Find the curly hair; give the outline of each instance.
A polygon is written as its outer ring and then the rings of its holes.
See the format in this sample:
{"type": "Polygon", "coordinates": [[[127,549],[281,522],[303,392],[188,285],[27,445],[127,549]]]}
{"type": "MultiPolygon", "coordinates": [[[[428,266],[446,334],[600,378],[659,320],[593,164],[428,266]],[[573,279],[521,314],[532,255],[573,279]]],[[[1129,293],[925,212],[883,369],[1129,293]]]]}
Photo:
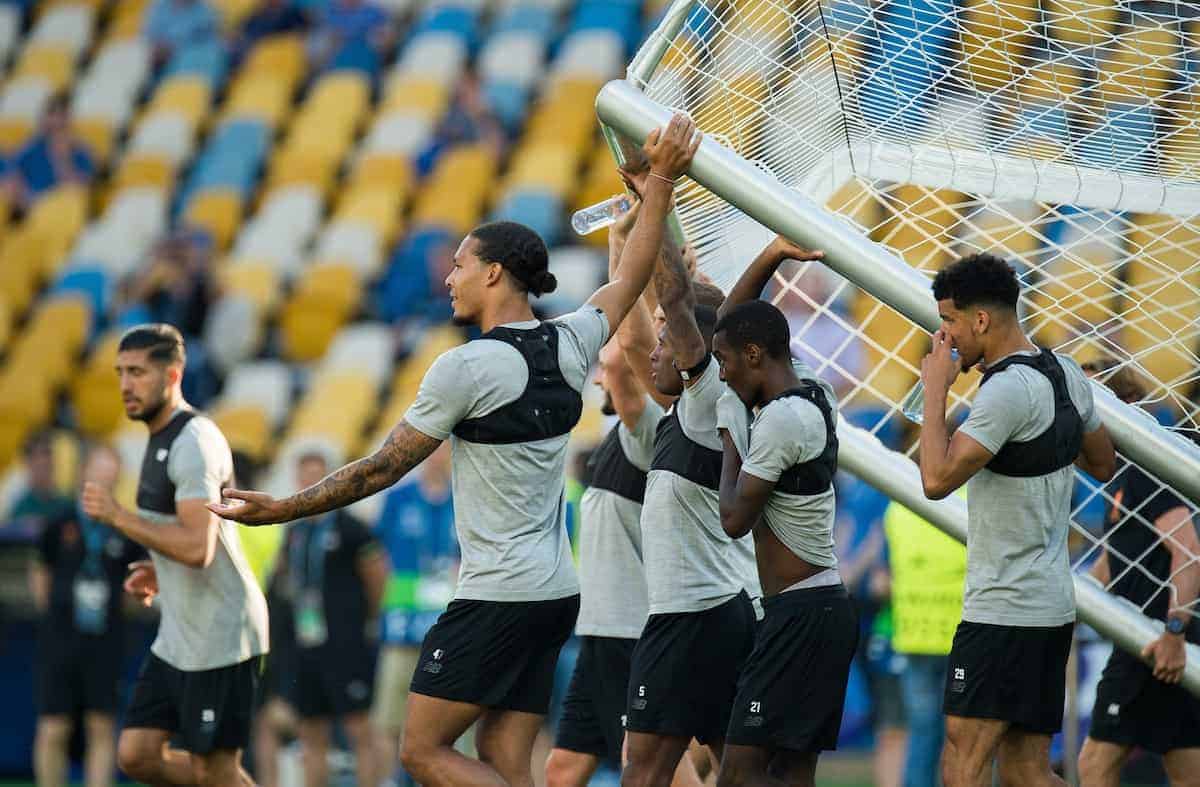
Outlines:
{"type": "Polygon", "coordinates": [[[938,300],[951,299],[957,309],[965,309],[971,306],[987,305],[1005,307],[1016,310],[1020,287],[1014,270],[1005,260],[995,255],[983,253],[965,257],[949,265],[937,273],[932,283],[933,296],[938,300]]]}
{"type": "Polygon", "coordinates": [[[535,231],[519,223],[507,221],[497,221],[483,224],[475,228],[469,235],[478,241],[477,254],[481,260],[490,263],[499,263],[525,291],[536,297],[553,292],[558,284],[556,278],[548,269],[548,253],[544,242],[535,231]]]}
{"type": "Polygon", "coordinates": [[[780,310],[769,302],[761,300],[751,300],[737,305],[721,317],[715,327],[715,332],[725,332],[728,342],[739,349],[743,349],[750,344],[758,345],[768,357],[777,360],[790,357],[790,329],[786,318],[780,310]]]}

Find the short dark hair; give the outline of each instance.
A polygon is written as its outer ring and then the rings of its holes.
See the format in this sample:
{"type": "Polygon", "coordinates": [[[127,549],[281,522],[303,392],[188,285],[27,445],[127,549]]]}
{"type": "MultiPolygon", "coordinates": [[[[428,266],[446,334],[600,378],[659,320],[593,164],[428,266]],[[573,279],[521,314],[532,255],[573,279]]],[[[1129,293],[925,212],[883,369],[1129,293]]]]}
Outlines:
{"type": "Polygon", "coordinates": [[[500,263],[523,289],[536,297],[553,292],[558,284],[556,278],[548,269],[548,251],[541,237],[532,229],[519,223],[508,221],[496,221],[477,226],[469,235],[478,241],[477,255],[487,263],[500,263]]]}
{"type": "Polygon", "coordinates": [[[723,303],[725,298],[725,294],[718,286],[702,281],[693,281],[692,284],[697,304],[709,306],[714,309],[719,309],[723,303]]]}
{"type": "Polygon", "coordinates": [[[164,323],[150,323],[136,326],[126,331],[118,345],[118,352],[145,349],[149,351],[148,356],[154,362],[167,365],[176,364],[182,365],[187,361],[183,337],[175,326],[164,323]]]}
{"type": "Polygon", "coordinates": [[[972,306],[985,305],[1006,307],[1015,311],[1018,302],[1020,288],[1015,271],[1003,258],[990,254],[983,253],[966,256],[937,272],[932,284],[934,298],[940,300],[951,299],[958,310],[972,306]]]}
{"type": "Polygon", "coordinates": [[[787,358],[790,354],[790,329],[786,318],[782,312],[771,303],[761,300],[751,300],[737,305],[723,315],[717,323],[714,332],[725,332],[728,341],[740,350],[751,344],[761,347],[766,354],[773,359],[787,358]]]}
{"type": "Polygon", "coordinates": [[[713,307],[706,304],[697,303],[693,310],[694,319],[701,334],[706,344],[711,345],[712,336],[715,332],[718,319],[717,310],[713,307]]]}

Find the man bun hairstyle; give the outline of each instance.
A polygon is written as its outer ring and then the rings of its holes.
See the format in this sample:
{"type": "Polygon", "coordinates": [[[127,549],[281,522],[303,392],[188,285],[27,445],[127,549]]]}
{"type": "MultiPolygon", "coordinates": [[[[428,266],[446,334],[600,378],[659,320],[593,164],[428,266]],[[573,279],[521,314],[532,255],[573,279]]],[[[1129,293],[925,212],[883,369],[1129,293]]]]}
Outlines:
{"type": "Polygon", "coordinates": [[[790,329],[786,318],[780,310],[769,302],[761,300],[750,300],[736,306],[722,316],[716,325],[714,332],[724,332],[729,343],[741,350],[751,344],[760,347],[767,356],[778,361],[790,356],[790,329]]]}
{"type": "Polygon", "coordinates": [[[1015,271],[1004,259],[992,254],[982,253],[967,256],[947,266],[937,273],[932,283],[934,297],[939,301],[949,299],[953,301],[955,308],[962,310],[974,306],[988,306],[1003,307],[1016,311],[1020,288],[1015,271]]]}
{"type": "Polygon", "coordinates": [[[508,221],[497,221],[483,224],[475,228],[470,234],[478,243],[477,256],[486,263],[499,263],[524,290],[536,297],[556,291],[557,279],[548,269],[548,251],[543,241],[535,231],[519,223],[508,221]]]}
{"type": "Polygon", "coordinates": [[[184,339],[176,327],[165,323],[151,323],[136,326],[126,331],[119,341],[118,352],[134,350],[148,350],[148,358],[157,363],[167,365],[178,364],[183,365],[186,361],[184,339]]]}

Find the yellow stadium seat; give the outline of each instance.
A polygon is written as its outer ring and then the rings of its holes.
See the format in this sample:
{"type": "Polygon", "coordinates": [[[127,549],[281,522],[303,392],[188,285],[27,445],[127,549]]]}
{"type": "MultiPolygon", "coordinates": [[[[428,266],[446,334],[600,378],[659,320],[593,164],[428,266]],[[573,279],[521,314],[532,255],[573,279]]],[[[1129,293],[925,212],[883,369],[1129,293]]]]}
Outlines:
{"type": "Polygon", "coordinates": [[[310,185],[324,192],[328,192],[333,182],[338,163],[322,155],[301,149],[283,147],[272,158],[267,185],[268,192],[276,188],[292,185],[310,185]]]}
{"type": "Polygon", "coordinates": [[[359,186],[345,192],[335,214],[335,219],[361,221],[374,228],[385,245],[391,245],[399,228],[404,204],[405,194],[400,190],[383,187],[363,187],[359,186]]]}
{"type": "Polygon", "coordinates": [[[926,271],[940,269],[952,254],[949,245],[952,238],[951,228],[960,220],[954,207],[966,201],[965,195],[951,190],[939,190],[906,184],[889,193],[885,208],[893,212],[871,234],[871,238],[890,247],[912,266],[926,271]]]}
{"type": "Polygon", "coordinates": [[[355,131],[348,125],[346,120],[335,114],[322,114],[305,112],[295,118],[284,144],[286,148],[321,157],[329,161],[340,163],[348,151],[353,141],[355,131]]]}
{"type": "Polygon", "coordinates": [[[43,276],[47,278],[57,270],[87,219],[89,194],[85,188],[77,185],[59,186],[40,197],[30,210],[25,221],[26,228],[45,239],[44,252],[42,256],[43,276]]]}
{"type": "Polygon", "coordinates": [[[272,312],[279,301],[280,285],[278,270],[270,263],[239,260],[221,266],[218,275],[224,289],[247,297],[264,313],[272,312]]]}
{"type": "Polygon", "coordinates": [[[48,423],[54,411],[56,395],[56,387],[47,376],[38,373],[39,370],[28,367],[18,367],[9,363],[0,375],[0,423],[9,421],[24,425],[29,429],[37,429],[48,423]]]}
{"type": "Polygon", "coordinates": [[[124,410],[119,391],[118,379],[114,369],[120,334],[114,331],[98,341],[88,357],[81,372],[73,380],[70,393],[78,427],[87,436],[94,439],[102,439],[112,434],[122,422],[124,410]]]}
{"type": "Polygon", "coordinates": [[[408,157],[402,154],[377,153],[366,153],[358,158],[350,177],[350,186],[355,187],[381,187],[394,189],[407,196],[414,185],[415,177],[412,164],[408,157]]]}
{"type": "Polygon", "coordinates": [[[231,89],[222,114],[222,118],[245,117],[260,119],[273,129],[279,126],[291,108],[291,86],[284,82],[268,75],[258,75],[238,80],[231,89]]]}
{"type": "Polygon", "coordinates": [[[39,45],[31,44],[22,53],[13,72],[14,78],[38,77],[45,79],[54,92],[62,90],[72,81],[74,70],[74,58],[68,50],[52,45],[39,45]]]}
{"type": "MultiPolygon", "coordinates": [[[[15,316],[14,311],[6,300],[4,296],[0,296],[0,354],[3,354],[7,349],[9,342],[12,337],[13,324],[15,320],[15,316]]],[[[4,284],[3,278],[0,278],[0,287],[4,284]]]]}
{"type": "Polygon", "coordinates": [[[323,356],[333,338],[348,318],[341,308],[335,305],[305,298],[293,298],[280,310],[279,325],[282,355],[287,361],[304,363],[314,361],[323,356]]]}
{"type": "Polygon", "coordinates": [[[1038,0],[1010,0],[1001,4],[989,0],[969,0],[962,16],[961,40],[962,54],[961,64],[969,81],[982,91],[995,91],[1008,84],[1021,74],[1026,62],[1031,35],[1038,22],[1039,14],[1038,0]]]}
{"type": "Polygon", "coordinates": [[[22,316],[30,305],[43,277],[46,239],[21,227],[5,236],[0,245],[0,296],[8,305],[14,317],[22,316]]]}
{"type": "Polygon", "coordinates": [[[546,142],[523,146],[515,153],[507,175],[501,185],[501,190],[531,186],[546,189],[561,197],[565,197],[578,183],[579,156],[574,148],[564,144],[546,142]]]}
{"type": "Polygon", "coordinates": [[[112,187],[115,192],[131,187],[148,187],[160,189],[169,189],[174,177],[174,167],[167,157],[154,154],[133,154],[122,161],[112,179],[112,187]]]}
{"type": "Polygon", "coordinates": [[[324,436],[337,442],[343,452],[349,454],[359,442],[362,432],[375,410],[376,396],[374,384],[367,376],[353,373],[339,373],[322,377],[315,381],[309,391],[295,411],[289,430],[290,435],[324,436]]]}
{"type": "Polygon", "coordinates": [[[262,462],[268,458],[271,446],[272,430],[268,416],[261,408],[252,406],[228,406],[220,408],[213,413],[213,420],[227,437],[232,450],[243,453],[256,462],[262,462]]]}
{"type": "Polygon", "coordinates": [[[380,109],[380,114],[385,115],[395,110],[401,109],[436,121],[442,117],[449,105],[450,97],[448,89],[439,81],[409,77],[400,77],[389,83],[385,91],[385,96],[380,109]]]}
{"type": "Polygon", "coordinates": [[[1051,36],[1061,42],[1078,46],[1106,45],[1110,42],[1121,11],[1119,4],[1113,0],[1046,0],[1042,3],[1044,20],[1051,36]]]}
{"type": "Polygon", "coordinates": [[[113,151],[114,137],[114,131],[111,125],[107,120],[99,118],[73,118],[71,122],[73,132],[88,149],[97,165],[102,168],[107,164],[113,151]]]}
{"type": "Polygon", "coordinates": [[[12,117],[2,117],[0,121],[0,152],[12,154],[17,151],[32,138],[34,127],[32,123],[23,119],[12,117]]]}
{"type": "Polygon", "coordinates": [[[927,335],[902,316],[868,295],[862,294],[852,304],[853,323],[860,326],[868,340],[867,360],[863,368],[869,370],[864,381],[878,391],[884,402],[898,402],[905,396],[916,379],[912,370],[919,367],[920,361],[928,348],[927,335]]]}
{"type": "Polygon", "coordinates": [[[323,76],[314,86],[304,104],[304,111],[341,118],[356,129],[361,122],[369,105],[370,99],[370,85],[365,75],[357,70],[339,70],[323,76]]]}
{"type": "Polygon", "coordinates": [[[480,220],[482,213],[482,196],[470,199],[442,192],[424,194],[418,201],[413,213],[413,224],[427,224],[441,226],[459,234],[469,232],[480,220]]]}
{"type": "Polygon", "coordinates": [[[22,421],[6,418],[2,405],[0,405],[0,471],[7,470],[20,455],[25,442],[31,431],[30,425],[22,421]]]}
{"type": "Polygon", "coordinates": [[[1107,101],[1140,103],[1158,99],[1170,90],[1183,67],[1180,61],[1180,38],[1174,30],[1136,27],[1120,37],[1115,58],[1098,60],[1099,70],[1097,81],[1100,97],[1107,101]]]}
{"type": "Polygon", "coordinates": [[[297,287],[293,298],[310,301],[320,301],[340,309],[348,316],[358,309],[362,295],[362,285],[354,268],[348,265],[331,262],[314,264],[306,269],[297,287]]]}
{"type": "Polygon", "coordinates": [[[303,38],[297,34],[282,34],[264,38],[252,49],[239,74],[247,78],[253,76],[268,76],[288,86],[290,93],[300,81],[309,68],[303,38]]]}
{"type": "Polygon", "coordinates": [[[165,79],[155,92],[146,111],[147,116],[159,111],[178,112],[187,119],[194,128],[208,115],[212,94],[212,90],[208,82],[201,77],[181,75],[165,79]]]}
{"type": "Polygon", "coordinates": [[[242,215],[242,198],[236,190],[228,189],[211,189],[199,193],[192,197],[185,212],[186,221],[204,229],[210,234],[218,251],[224,250],[232,239],[240,223],[242,215]]]}
{"type": "Polygon", "coordinates": [[[213,6],[220,15],[224,30],[228,33],[236,31],[249,15],[253,13],[259,4],[259,0],[213,0],[213,6]]]}
{"type": "Polygon", "coordinates": [[[105,40],[117,40],[137,37],[141,34],[143,26],[143,19],[150,0],[123,0],[113,6],[111,19],[105,32],[105,40]]]}

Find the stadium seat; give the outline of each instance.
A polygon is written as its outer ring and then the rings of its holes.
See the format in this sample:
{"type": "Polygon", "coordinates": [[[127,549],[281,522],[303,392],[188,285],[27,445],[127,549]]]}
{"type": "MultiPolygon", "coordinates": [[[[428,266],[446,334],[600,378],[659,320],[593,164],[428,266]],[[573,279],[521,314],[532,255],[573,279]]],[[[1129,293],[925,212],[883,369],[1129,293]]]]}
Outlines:
{"type": "Polygon", "coordinates": [[[394,153],[372,150],[363,152],[357,159],[350,176],[350,186],[356,188],[374,188],[378,187],[393,189],[404,195],[405,201],[413,188],[415,177],[410,158],[402,153],[394,153]]]}
{"type": "Polygon", "coordinates": [[[224,44],[218,40],[210,40],[191,43],[178,49],[167,64],[165,73],[167,77],[186,75],[193,75],[204,79],[216,89],[224,82],[228,57],[224,44]]]}
{"type": "Polygon", "coordinates": [[[554,32],[556,24],[554,9],[543,3],[528,3],[522,2],[496,12],[489,36],[488,43],[500,36],[510,33],[528,33],[536,36],[543,41],[548,41],[554,32]]]}
{"type": "Polygon", "coordinates": [[[198,126],[208,113],[213,91],[212,85],[205,79],[192,75],[180,75],[163,80],[156,89],[146,110],[147,116],[162,111],[173,111],[181,113],[193,127],[198,126]]]}
{"type": "Polygon", "coordinates": [[[83,227],[87,217],[88,205],[88,193],[83,187],[65,184],[45,193],[30,208],[25,221],[25,229],[46,239],[41,257],[43,278],[49,278],[65,260],[66,253],[83,227]]]}
{"type": "Polygon", "coordinates": [[[391,73],[412,79],[425,79],[438,82],[453,92],[461,76],[468,57],[468,45],[464,36],[451,32],[426,32],[413,37],[404,47],[391,73]]]}
{"type": "Polygon", "coordinates": [[[262,462],[269,458],[272,429],[266,414],[259,408],[251,406],[236,406],[220,405],[214,411],[211,418],[228,438],[231,450],[244,454],[255,462],[262,462]]]}
{"type": "Polygon", "coordinates": [[[334,221],[359,222],[370,226],[384,245],[390,247],[394,241],[400,226],[400,220],[407,195],[404,191],[391,187],[372,186],[368,187],[359,186],[345,192],[334,215],[334,221]]]}
{"type": "Polygon", "coordinates": [[[548,246],[553,246],[561,242],[563,219],[563,198],[552,190],[526,187],[515,189],[502,199],[493,212],[491,219],[515,221],[534,229],[548,246]]]}
{"type": "Polygon", "coordinates": [[[292,373],[289,366],[279,361],[255,361],[239,365],[232,370],[226,380],[219,402],[219,406],[240,407],[252,407],[265,413],[273,429],[279,427],[287,417],[291,406],[292,373]]]}
{"type": "Polygon", "coordinates": [[[92,267],[84,265],[72,265],[63,271],[57,282],[53,287],[50,294],[78,293],[87,299],[93,314],[102,315],[107,313],[111,302],[113,283],[106,270],[101,267],[92,267]]]}
{"type": "Polygon", "coordinates": [[[4,68],[11,57],[20,35],[21,21],[21,11],[16,5],[5,3],[0,6],[0,68],[4,68]]]}
{"type": "Polygon", "coordinates": [[[220,16],[223,28],[227,34],[236,31],[249,16],[255,11],[259,4],[259,0],[213,0],[212,4],[220,16]]]}
{"type": "Polygon", "coordinates": [[[385,88],[385,95],[380,109],[380,113],[389,113],[394,110],[404,110],[410,113],[422,115],[432,121],[441,119],[449,105],[451,93],[440,81],[401,76],[389,81],[385,88]]]}
{"type": "Polygon", "coordinates": [[[264,321],[261,311],[252,299],[235,293],[230,293],[223,296],[213,304],[204,327],[203,342],[208,363],[219,376],[223,377],[234,367],[254,356],[261,347],[264,331],[264,321]]]}
{"type": "Polygon", "coordinates": [[[286,82],[265,74],[240,79],[235,82],[226,100],[222,114],[224,120],[251,119],[264,122],[272,131],[280,126],[291,109],[291,98],[292,88],[286,82]]]}
{"type": "Polygon", "coordinates": [[[965,4],[960,28],[961,66],[970,82],[983,91],[994,91],[1002,88],[1020,76],[1027,61],[1028,47],[1033,39],[1032,32],[1039,19],[1039,0],[1018,0],[1000,5],[984,0],[970,0],[965,4]]]}
{"type": "Polygon", "coordinates": [[[345,322],[348,316],[341,305],[327,301],[323,294],[314,296],[298,292],[281,309],[278,323],[281,356],[290,362],[307,363],[319,359],[324,353],[336,333],[345,322]]]}
{"type": "Polygon", "coordinates": [[[251,76],[269,76],[288,87],[289,95],[297,87],[308,69],[307,57],[302,36],[295,34],[282,34],[264,38],[251,50],[240,72],[241,78],[247,78],[251,76]]]}
{"type": "Polygon", "coordinates": [[[132,135],[126,147],[126,151],[131,154],[146,154],[164,157],[177,167],[187,161],[193,152],[194,140],[194,127],[185,115],[176,111],[161,111],[144,119],[132,135]]]}
{"type": "Polygon", "coordinates": [[[71,55],[72,59],[77,58],[87,46],[90,40],[96,9],[84,3],[74,2],[55,5],[46,9],[33,26],[27,38],[30,45],[44,45],[61,47],[71,55]]]}
{"type": "Polygon", "coordinates": [[[474,49],[478,37],[479,17],[478,11],[467,3],[451,2],[432,4],[425,8],[413,27],[413,38],[440,32],[450,33],[462,39],[468,48],[474,49]]]}
{"type": "Polygon", "coordinates": [[[1043,0],[1043,19],[1049,34],[1059,43],[1074,47],[1085,47],[1108,43],[1121,14],[1119,4],[1110,0],[1043,0]]]}
{"type": "Polygon", "coordinates": [[[146,188],[158,190],[168,190],[173,182],[176,169],[168,157],[157,154],[135,155],[123,159],[112,179],[112,188],[116,193],[129,188],[146,188]]]}
{"type": "Polygon", "coordinates": [[[242,217],[242,198],[239,190],[220,187],[201,191],[193,194],[185,210],[185,221],[206,230],[212,239],[218,252],[225,250],[233,238],[242,217]]]}
{"type": "Polygon", "coordinates": [[[88,153],[99,168],[104,168],[110,160],[113,152],[115,131],[110,122],[106,119],[73,117],[70,122],[73,135],[88,149],[88,153]]]}
{"type": "Polygon", "coordinates": [[[279,301],[281,284],[278,269],[270,263],[256,261],[249,259],[242,259],[223,265],[218,272],[223,289],[249,299],[255,304],[261,314],[271,314],[279,301]]]}
{"type": "Polygon", "coordinates": [[[14,68],[14,79],[40,78],[46,81],[52,92],[62,91],[72,80],[74,72],[74,56],[67,49],[51,45],[32,45],[26,47],[20,55],[14,68]]]}
{"type": "Polygon", "coordinates": [[[395,350],[395,334],[388,324],[379,322],[360,322],[348,326],[338,334],[328,349],[318,368],[318,374],[322,376],[342,375],[348,373],[360,373],[367,377],[378,392],[387,381],[392,370],[395,350]]]}
{"type": "Polygon", "coordinates": [[[119,391],[118,379],[114,369],[119,338],[119,333],[113,333],[99,340],[89,355],[82,369],[74,378],[71,385],[70,397],[77,426],[83,434],[94,439],[105,439],[121,424],[124,410],[119,391]]]}
{"type": "Polygon", "coordinates": [[[323,195],[328,193],[333,184],[339,162],[331,159],[326,155],[297,148],[283,147],[276,152],[271,161],[267,183],[268,190],[285,187],[298,186],[312,187],[323,195]]]}
{"type": "Polygon", "coordinates": [[[323,263],[335,263],[348,266],[355,271],[360,279],[365,280],[373,277],[378,271],[382,262],[380,238],[375,229],[365,222],[337,220],[329,223],[319,235],[313,257],[315,261],[323,263]]]}
{"type": "Polygon", "coordinates": [[[603,82],[619,77],[625,62],[625,44],[621,34],[608,29],[589,29],[574,33],[564,40],[550,68],[553,78],[581,78],[603,82]]]}

